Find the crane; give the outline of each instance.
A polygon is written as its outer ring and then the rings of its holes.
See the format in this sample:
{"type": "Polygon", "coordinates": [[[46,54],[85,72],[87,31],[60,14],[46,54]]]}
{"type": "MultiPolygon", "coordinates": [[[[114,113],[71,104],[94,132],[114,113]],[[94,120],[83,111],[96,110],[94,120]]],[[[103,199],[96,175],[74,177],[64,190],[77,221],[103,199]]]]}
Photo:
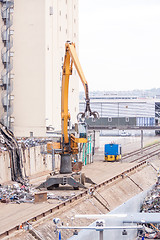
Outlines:
{"type": "Polygon", "coordinates": [[[87,141],[86,135],[82,135],[86,137],[84,138],[80,137],[78,138],[74,138],[76,137],[72,134],[68,135],[68,121],[70,121],[70,114],[68,110],[68,104],[69,84],[69,78],[71,74],[72,76],[73,63],[75,67],[82,83],[85,91],[85,99],[86,103],[85,112],[83,113],[79,113],[77,117],[82,120],[81,121],[80,125],[84,126],[82,119],[84,120],[85,118],[92,117],[96,120],[99,116],[97,112],[92,112],[90,107],[90,103],[88,85],[87,81],[85,77],[80,63],[76,51],[75,44],[70,42],[66,42],[65,47],[65,55],[63,67],[62,83],[61,98],[61,126],[62,130],[61,143],[62,150],[61,159],[61,167],[60,172],[65,173],[69,171],[70,173],[71,171],[71,167],[70,154],[77,154],[78,152],[78,143],[86,143],[87,141]]]}
{"type": "MultiPolygon", "coordinates": [[[[65,45],[65,54],[63,68],[62,73],[62,77],[61,100],[61,141],[57,143],[51,142],[47,144],[47,152],[50,153],[52,152],[52,149],[55,149],[55,154],[58,147],[57,153],[59,153],[61,157],[60,170],[60,174],[72,174],[71,156],[78,153],[78,143],[86,143],[87,141],[86,127],[84,122],[86,118],[91,117],[95,120],[100,117],[99,116],[98,112],[94,111],[92,113],[90,106],[89,92],[88,87],[88,83],[85,77],[80,63],[78,57],[74,43],[67,41],[65,45]],[[75,134],[68,132],[68,128],[69,122],[71,118],[68,108],[69,85],[70,74],[72,76],[73,63],[75,67],[82,83],[85,91],[85,100],[86,104],[84,112],[81,112],[76,116],[79,121],[80,129],[83,130],[76,139],[75,134]]],[[[53,183],[52,185],[56,185],[62,182],[62,175],[57,179],[55,178],[51,180],[47,180],[43,186],[49,186],[53,183]]],[[[73,184],[77,186],[74,181],[71,181],[70,177],[67,176],[68,181],[67,183],[71,185],[73,184]]],[[[66,175],[65,178],[66,180],[66,175]]]]}

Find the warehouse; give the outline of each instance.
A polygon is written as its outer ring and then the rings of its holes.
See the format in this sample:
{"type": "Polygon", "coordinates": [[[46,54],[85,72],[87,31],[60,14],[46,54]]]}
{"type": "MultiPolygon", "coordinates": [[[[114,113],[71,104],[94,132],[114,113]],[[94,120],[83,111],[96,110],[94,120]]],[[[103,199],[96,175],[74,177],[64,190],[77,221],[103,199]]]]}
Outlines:
{"type": "MultiPolygon", "coordinates": [[[[91,124],[89,125],[95,125],[93,124],[111,127],[119,129],[127,127],[139,127],[143,126],[147,127],[151,127],[155,126],[155,99],[151,98],[142,98],[135,96],[114,96],[110,95],[112,96],[95,96],[91,97],[91,105],[93,110],[98,111],[100,116],[99,120],[95,123],[94,124],[90,118],[87,123],[91,124]]],[[[84,111],[84,103],[82,99],[80,102],[80,111],[84,111]]]]}

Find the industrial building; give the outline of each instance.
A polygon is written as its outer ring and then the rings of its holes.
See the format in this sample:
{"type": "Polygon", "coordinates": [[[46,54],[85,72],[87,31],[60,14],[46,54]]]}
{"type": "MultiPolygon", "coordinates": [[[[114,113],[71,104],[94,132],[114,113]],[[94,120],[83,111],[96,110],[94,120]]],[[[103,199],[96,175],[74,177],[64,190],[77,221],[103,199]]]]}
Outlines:
{"type": "MultiPolygon", "coordinates": [[[[155,126],[156,122],[155,111],[155,104],[157,101],[157,99],[151,98],[143,98],[136,96],[120,96],[116,95],[116,96],[111,95],[109,96],[93,96],[89,99],[91,99],[91,105],[92,109],[99,112],[100,118],[94,123],[91,119],[87,120],[87,123],[92,126],[92,125],[96,125],[120,129],[127,127],[151,127],[155,126]]],[[[83,100],[81,100],[80,103],[80,111],[83,111],[85,106],[83,100]]]]}
{"type": "MultiPolygon", "coordinates": [[[[59,130],[61,127],[61,87],[62,67],[64,58],[65,42],[68,40],[75,42],[78,48],[78,0],[15,0],[0,0],[1,14],[0,21],[1,27],[1,37],[0,41],[1,55],[0,67],[1,71],[1,90],[0,117],[2,122],[13,131],[17,137],[29,136],[45,136],[47,131],[59,130]]],[[[69,108],[73,122],[75,122],[78,111],[79,94],[78,85],[78,76],[74,70],[70,80],[69,108]],[[70,103],[72,98],[72,105],[70,103]]]]}

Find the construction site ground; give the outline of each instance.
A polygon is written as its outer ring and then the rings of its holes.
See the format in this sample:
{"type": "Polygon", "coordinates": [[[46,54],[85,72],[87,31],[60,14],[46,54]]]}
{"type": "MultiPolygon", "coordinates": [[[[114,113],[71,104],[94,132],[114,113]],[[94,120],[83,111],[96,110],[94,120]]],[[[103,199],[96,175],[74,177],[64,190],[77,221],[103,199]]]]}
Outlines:
{"type": "MultiPolygon", "coordinates": [[[[71,218],[75,216],[75,214],[98,214],[102,213],[105,214],[137,194],[144,190],[146,190],[156,182],[157,177],[157,173],[151,165],[148,165],[137,170],[131,175],[133,182],[128,178],[125,178],[120,181],[115,182],[101,188],[94,193],[100,201],[97,201],[96,197],[91,197],[89,194],[84,197],[73,202],[73,203],[62,208],[42,219],[32,223],[33,228],[37,230],[42,237],[42,239],[57,239],[55,232],[55,226],[52,220],[56,217],[60,218],[64,223],[64,225],[68,224],[72,224],[71,218]],[[140,187],[137,186],[133,181],[135,181],[140,187]]],[[[141,146],[141,141],[140,137],[102,137],[100,140],[100,147],[96,151],[93,163],[83,167],[83,171],[85,175],[91,178],[94,182],[98,184],[136,165],[136,163],[123,163],[123,159],[119,162],[104,162],[104,144],[113,141],[117,143],[121,143],[123,154],[127,153],[140,148],[141,146]]],[[[59,196],[59,199],[50,199],[46,202],[40,203],[30,203],[12,204],[0,203],[0,233],[1,233],[39,214],[63,201],[63,198],[67,199],[84,190],[78,190],[76,191],[69,187],[62,186],[55,190],[48,191],[55,196],[59,196]]],[[[3,239],[14,239],[19,240],[28,239],[35,239],[30,233],[23,230],[17,230],[18,235],[13,234],[3,239]]],[[[30,183],[36,186],[46,179],[46,173],[42,176],[34,176],[30,181],[30,183]]],[[[156,141],[160,141],[160,137],[144,137],[144,146],[155,143],[156,141]]],[[[73,224],[78,225],[89,225],[93,220],[80,219],[75,219],[73,224]]],[[[160,167],[160,160],[158,155],[152,159],[149,159],[157,169],[160,167]]],[[[62,239],[66,239],[73,235],[73,231],[66,230],[62,232],[62,239]]]]}

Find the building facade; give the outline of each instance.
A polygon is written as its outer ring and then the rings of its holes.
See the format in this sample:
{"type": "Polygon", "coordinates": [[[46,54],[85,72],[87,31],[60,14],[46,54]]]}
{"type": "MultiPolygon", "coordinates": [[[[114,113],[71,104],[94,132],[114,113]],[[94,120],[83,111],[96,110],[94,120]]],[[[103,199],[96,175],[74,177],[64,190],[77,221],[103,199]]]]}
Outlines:
{"type": "MultiPolygon", "coordinates": [[[[69,40],[75,42],[78,49],[78,0],[7,0],[9,1],[1,0],[1,6],[2,12],[0,22],[2,29],[0,44],[1,49],[5,54],[6,59],[2,56],[0,66],[2,70],[1,75],[1,93],[2,99],[0,107],[0,113],[1,121],[7,126],[14,131],[15,135],[20,137],[27,136],[46,136],[46,129],[57,130],[61,130],[61,91],[62,67],[64,58],[65,42],[69,40]]],[[[69,106],[69,110],[71,114],[72,121],[75,123],[79,102],[78,76],[74,68],[70,81],[69,106]]]]}
{"type": "MultiPolygon", "coordinates": [[[[106,127],[109,126],[117,128],[122,127],[128,126],[129,127],[141,127],[139,126],[148,127],[155,126],[155,99],[151,98],[146,98],[123,96],[106,97],[106,96],[102,97],[94,96],[96,97],[91,97],[91,107],[92,111],[96,111],[98,112],[100,117],[96,122],[92,122],[91,118],[86,122],[90,125],[97,125],[106,127]]],[[[84,111],[85,105],[84,101],[80,101],[80,111],[84,111]]]]}

